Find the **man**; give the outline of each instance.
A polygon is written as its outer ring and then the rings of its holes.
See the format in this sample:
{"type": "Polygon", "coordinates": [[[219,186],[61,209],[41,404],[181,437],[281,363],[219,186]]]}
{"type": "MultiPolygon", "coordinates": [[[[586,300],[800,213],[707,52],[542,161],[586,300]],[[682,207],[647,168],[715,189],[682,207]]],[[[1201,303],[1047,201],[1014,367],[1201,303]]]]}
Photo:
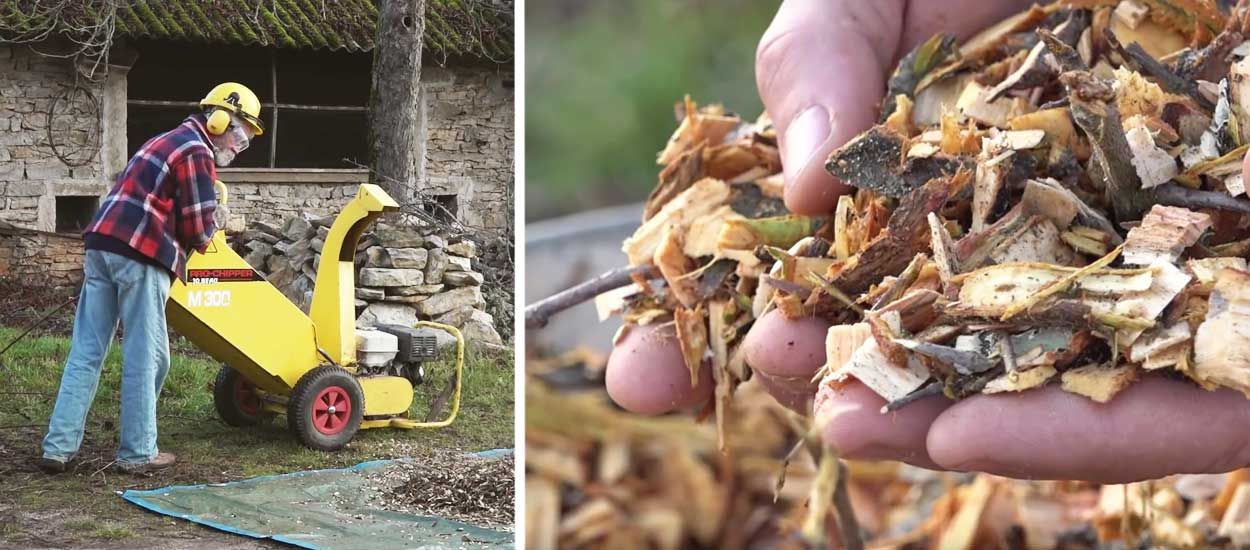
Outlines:
{"type": "Polygon", "coordinates": [[[187,117],[179,126],[146,142],[132,158],[85,232],[84,282],[78,302],[71,347],[38,465],[50,473],[64,472],[82,443],[86,416],[95,395],[104,359],[120,318],[123,327],[120,432],[116,463],[124,471],[141,472],[168,467],[175,462],[175,455],[157,451],[156,402],[170,365],[165,307],[174,276],[184,281],[188,250],[204,251],[217,228],[216,166],[228,166],[262,130],[258,96],[241,84],[224,82],[211,90],[200,103],[203,112],[187,117]]]}

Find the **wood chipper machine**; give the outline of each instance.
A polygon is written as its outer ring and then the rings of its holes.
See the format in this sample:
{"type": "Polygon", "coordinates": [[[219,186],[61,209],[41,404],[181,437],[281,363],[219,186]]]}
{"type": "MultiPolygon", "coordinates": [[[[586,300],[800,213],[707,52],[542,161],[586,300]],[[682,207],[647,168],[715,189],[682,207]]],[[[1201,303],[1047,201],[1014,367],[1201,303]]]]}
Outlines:
{"type": "MultiPolygon", "coordinates": [[[[465,344],[457,328],[423,321],[412,327],[389,325],[357,329],[355,311],[355,255],[361,235],[382,213],[399,209],[397,203],[377,185],[363,184],[354,198],[338,213],[324,241],[308,315],[227,245],[224,229],[217,231],[205,253],[192,253],[188,259],[186,283],[175,281],[167,306],[169,325],[223,365],[214,385],[214,405],[221,418],[231,426],[250,426],[273,414],[285,414],[291,431],[309,448],[335,451],[348,443],[359,429],[386,427],[405,428],[440,427],[452,424],[459,411],[465,344]],[[414,398],[414,387],[424,375],[423,365],[439,354],[434,336],[422,335],[422,326],[444,330],[455,337],[456,344],[450,413],[444,421],[416,422],[407,417],[414,398]]],[[[227,204],[226,187],[218,182],[219,203],[227,204]]]]}

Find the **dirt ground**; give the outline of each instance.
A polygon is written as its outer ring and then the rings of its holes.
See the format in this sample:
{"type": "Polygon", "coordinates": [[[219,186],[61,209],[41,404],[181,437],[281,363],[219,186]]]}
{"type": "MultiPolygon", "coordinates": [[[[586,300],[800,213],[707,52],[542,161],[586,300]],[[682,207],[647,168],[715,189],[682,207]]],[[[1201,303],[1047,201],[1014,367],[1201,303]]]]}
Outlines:
{"type": "MultiPolygon", "coordinates": [[[[116,449],[116,389],[102,386],[88,420],[84,443],[69,472],[53,476],[44,473],[35,466],[48,413],[55,397],[56,380],[42,380],[56,375],[69,343],[48,338],[23,350],[22,344],[0,359],[0,424],[0,548],[100,548],[243,549],[286,548],[282,544],[234,535],[150,512],[121,499],[124,490],[233,481],[257,476],[312,469],[345,467],[369,460],[419,455],[430,449],[469,451],[512,446],[512,378],[510,360],[475,364],[475,373],[466,377],[466,394],[459,419],[450,427],[437,430],[363,430],[342,452],[322,453],[302,447],[287,430],[284,417],[246,429],[227,427],[212,411],[208,379],[185,377],[185,368],[216,369],[215,365],[184,340],[171,340],[171,351],[185,358],[182,384],[167,382],[158,411],[162,450],[179,454],[176,466],[153,475],[128,475],[110,468],[116,449]],[[32,362],[40,363],[39,386],[14,374],[14,368],[30,373],[32,362]]],[[[8,327],[0,341],[0,350],[18,333],[47,311],[66,301],[77,289],[37,289],[16,287],[0,278],[0,325],[8,327]]],[[[68,337],[72,327],[73,307],[69,305],[50,319],[30,337],[68,337]]]]}
{"type": "Polygon", "coordinates": [[[72,471],[53,476],[44,473],[33,464],[38,455],[41,428],[27,427],[0,433],[0,548],[96,548],[100,549],[147,548],[237,550],[285,547],[278,543],[244,538],[148,512],[121,499],[118,492],[128,489],[149,489],[173,484],[224,481],[229,478],[189,463],[180,463],[168,471],[149,476],[128,476],[105,467],[112,460],[113,444],[103,444],[90,436],[85,437],[80,461],[72,471]]]}

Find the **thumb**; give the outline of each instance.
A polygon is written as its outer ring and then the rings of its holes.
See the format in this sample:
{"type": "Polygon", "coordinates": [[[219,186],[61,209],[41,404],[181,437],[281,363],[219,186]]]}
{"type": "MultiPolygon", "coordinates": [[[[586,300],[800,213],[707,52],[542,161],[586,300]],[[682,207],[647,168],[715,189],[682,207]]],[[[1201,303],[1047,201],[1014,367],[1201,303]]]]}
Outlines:
{"type": "Polygon", "coordinates": [[[904,16],[904,2],[895,0],[866,2],[850,0],[786,0],[758,45],[756,57],[756,80],[764,106],[777,128],[786,184],[785,198],[788,208],[799,214],[822,214],[832,210],[837,198],[848,189],[825,171],[824,162],[833,150],[873,124],[885,81],[884,69],[895,56],[904,16]]]}

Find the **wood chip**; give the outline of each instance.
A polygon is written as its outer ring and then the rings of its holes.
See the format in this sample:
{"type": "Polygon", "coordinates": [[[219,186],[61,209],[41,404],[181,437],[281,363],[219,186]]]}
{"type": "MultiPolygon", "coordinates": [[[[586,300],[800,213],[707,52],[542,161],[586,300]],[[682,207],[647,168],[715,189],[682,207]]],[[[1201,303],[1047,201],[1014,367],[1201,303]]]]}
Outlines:
{"type": "Polygon", "coordinates": [[[1114,396],[1129,385],[1137,376],[1137,371],[1130,365],[1123,365],[1112,367],[1097,364],[1093,364],[1066,371],[1061,375],[1062,387],[1065,391],[1085,396],[1099,403],[1109,402],[1114,396]]]}
{"type": "Polygon", "coordinates": [[[876,340],[870,338],[857,349],[846,363],[835,369],[822,384],[830,382],[844,382],[851,376],[859,380],[887,401],[895,401],[916,390],[930,378],[928,371],[914,356],[910,356],[905,364],[900,365],[892,363],[877,344],[876,340]]]}
{"type": "Polygon", "coordinates": [[[1210,298],[1207,316],[1198,328],[1194,338],[1195,352],[1194,376],[1200,380],[1236,389],[1250,396],[1250,273],[1231,269],[1224,269],[1218,273],[1210,298]]]}
{"type": "Polygon", "coordinates": [[[1141,224],[1129,231],[1124,247],[1124,263],[1131,265],[1148,265],[1158,262],[1175,263],[1185,249],[1196,243],[1203,233],[1212,227],[1212,219],[1208,214],[1191,211],[1183,208],[1160,205],[1154,205],[1142,220],[1141,224]]]}

